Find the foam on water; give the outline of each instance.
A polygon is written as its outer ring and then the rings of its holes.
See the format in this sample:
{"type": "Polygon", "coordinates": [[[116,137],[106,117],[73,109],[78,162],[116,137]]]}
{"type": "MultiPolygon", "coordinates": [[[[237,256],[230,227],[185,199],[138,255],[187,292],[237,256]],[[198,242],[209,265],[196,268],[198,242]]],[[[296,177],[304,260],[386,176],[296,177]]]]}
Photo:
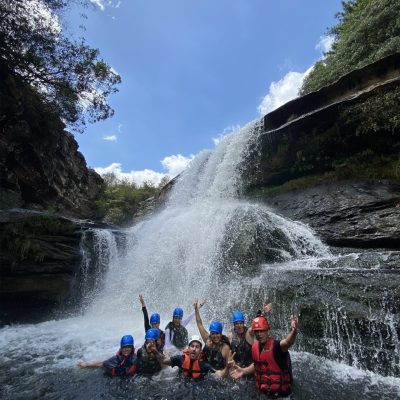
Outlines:
{"type": "MultiPolygon", "coordinates": [[[[319,267],[321,260],[330,260],[333,256],[307,225],[282,218],[263,205],[241,200],[242,178],[246,173],[246,158],[255,152],[260,128],[259,123],[252,123],[223,139],[215,150],[201,152],[178,179],[164,207],[146,220],[125,231],[128,241],[125,251],[119,252],[113,236],[108,230],[96,232],[96,252],[100,262],[109,264],[100,281],[86,298],[83,316],[31,325],[5,327],[0,332],[0,367],[6,371],[22,359],[23,363],[18,363],[19,373],[25,368],[32,368],[37,374],[58,368],[73,368],[79,360],[105,359],[116,352],[121,335],[132,333],[138,345],[144,338],[143,319],[138,298],[139,292],[144,295],[149,312],[160,312],[162,328],[171,318],[171,310],[178,306],[183,307],[186,314],[192,310],[192,299],[206,297],[210,299],[207,316],[226,321],[230,311],[243,300],[244,284],[251,290],[256,288],[257,280],[263,273],[258,264],[260,259],[270,258],[267,268],[282,266],[288,268],[319,267]],[[245,275],[256,276],[253,280],[245,275]]],[[[330,367],[342,375],[347,368],[341,363],[330,367]]],[[[193,324],[189,326],[189,333],[197,332],[193,324]]],[[[393,383],[398,388],[398,380],[393,383]]]]}

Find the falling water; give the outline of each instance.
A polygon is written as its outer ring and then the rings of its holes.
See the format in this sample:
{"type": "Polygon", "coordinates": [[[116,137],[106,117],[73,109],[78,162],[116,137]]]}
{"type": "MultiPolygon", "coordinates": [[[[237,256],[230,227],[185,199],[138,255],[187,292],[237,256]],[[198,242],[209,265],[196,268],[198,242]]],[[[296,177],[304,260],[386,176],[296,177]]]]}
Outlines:
{"type": "MultiPolygon", "coordinates": [[[[225,332],[229,330],[229,313],[240,308],[250,318],[266,301],[275,303],[271,319],[276,337],[284,337],[288,328],[288,316],[295,311],[306,322],[315,317],[316,330],[300,332],[293,354],[293,367],[296,384],[295,399],[344,398],[394,398],[400,394],[399,378],[378,375],[396,375],[395,364],[399,356],[399,345],[395,338],[397,321],[387,304],[384,317],[375,314],[376,306],[371,306],[370,319],[371,331],[382,332],[373,322],[375,317],[382,321],[390,338],[381,337],[382,348],[394,348],[394,357],[387,359],[388,369],[377,373],[362,360],[362,340],[358,337],[365,333],[352,324],[349,312],[354,314],[344,289],[336,290],[343,277],[337,272],[344,257],[332,255],[308,227],[301,223],[284,219],[263,205],[242,199],[243,181],[248,176],[247,159],[256,154],[258,139],[261,129],[258,123],[252,123],[223,139],[214,151],[202,151],[179,178],[162,208],[123,233],[127,239],[124,251],[118,251],[113,234],[105,230],[96,232],[95,254],[99,264],[107,265],[107,271],[103,269],[94,285],[89,285],[83,278],[83,287],[86,293],[83,315],[34,325],[4,327],[0,332],[2,398],[141,398],[224,398],[241,399],[254,397],[254,383],[208,382],[196,389],[182,388],[176,380],[174,371],[164,373],[152,382],[137,380],[127,383],[106,380],[99,371],[81,371],[75,365],[80,360],[104,359],[114,353],[121,335],[132,333],[138,346],[143,338],[143,321],[137,295],[143,293],[150,312],[159,312],[165,326],[170,318],[172,309],[180,305],[189,314],[193,298],[208,298],[208,304],[202,311],[205,323],[215,318],[225,322],[225,332]],[[320,384],[323,379],[326,394],[320,398],[320,384]]],[[[393,291],[390,287],[381,302],[390,302],[393,291]]],[[[190,333],[196,333],[193,323],[189,328],[190,333]]],[[[89,262],[83,266],[88,272],[91,267],[89,262]]],[[[380,347],[375,340],[373,352],[380,347]]]]}
{"type": "Polygon", "coordinates": [[[81,294],[81,302],[83,308],[87,308],[91,303],[94,295],[95,297],[103,289],[105,280],[104,277],[108,270],[109,266],[114,264],[118,256],[118,247],[116,238],[112,231],[104,229],[92,229],[84,232],[82,236],[80,247],[82,252],[82,265],[77,278],[79,290],[81,294]]]}
{"type": "Polygon", "coordinates": [[[242,187],[240,178],[245,172],[247,156],[254,146],[259,131],[258,127],[251,123],[235,134],[225,138],[213,152],[203,151],[192,163],[177,182],[165,207],[150,219],[131,229],[129,233],[131,240],[127,256],[110,266],[104,289],[94,302],[92,312],[114,320],[122,317],[119,313],[132,312],[132,301],[127,301],[125,293],[132,293],[132,300],[140,293],[144,294],[150,309],[156,309],[164,315],[166,323],[172,308],[182,306],[189,312],[193,297],[209,298],[209,311],[216,317],[225,319],[229,312],[231,299],[235,298],[234,291],[241,289],[235,276],[250,274],[262,262],[276,262],[310,256],[321,256],[329,254],[326,248],[305,225],[286,220],[260,205],[237,199],[242,187]]]}

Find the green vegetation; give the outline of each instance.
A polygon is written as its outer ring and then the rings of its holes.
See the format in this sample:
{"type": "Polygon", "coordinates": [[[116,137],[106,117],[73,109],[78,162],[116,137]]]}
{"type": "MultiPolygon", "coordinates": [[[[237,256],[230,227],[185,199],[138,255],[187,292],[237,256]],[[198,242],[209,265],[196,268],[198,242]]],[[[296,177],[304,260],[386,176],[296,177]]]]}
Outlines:
{"type": "Polygon", "coordinates": [[[317,185],[334,181],[338,181],[356,179],[379,180],[385,180],[400,181],[400,160],[398,156],[384,156],[375,154],[372,150],[367,150],[355,156],[333,162],[333,170],[328,172],[306,176],[289,180],[280,185],[264,187],[256,187],[249,191],[248,195],[251,197],[262,197],[266,195],[274,195],[296,190],[309,188],[317,185]]]}
{"type": "Polygon", "coordinates": [[[316,63],[313,70],[305,80],[299,94],[303,95],[319,89],[334,82],[342,76],[353,70],[364,66],[386,56],[400,51],[400,0],[348,0],[343,2],[343,11],[337,14],[338,24],[328,32],[336,38],[331,51],[327,53],[324,59],[316,63]]]}
{"type": "Polygon", "coordinates": [[[376,88],[367,95],[354,101],[342,103],[333,115],[328,116],[329,120],[321,118],[318,122],[285,129],[274,137],[264,137],[262,147],[262,154],[259,170],[255,172],[255,179],[249,185],[247,191],[252,197],[286,192],[298,189],[302,189],[331,181],[355,179],[368,180],[388,180],[400,183],[400,87],[395,84],[389,84],[383,87],[376,88]]]}
{"type": "Polygon", "coordinates": [[[28,259],[38,262],[42,262],[47,258],[48,254],[41,238],[46,238],[56,236],[65,236],[73,233],[76,227],[72,222],[57,217],[40,215],[36,216],[31,215],[19,220],[6,224],[0,233],[0,248],[5,249],[11,253],[16,258],[16,264],[28,259]]]}
{"type": "Polygon", "coordinates": [[[96,218],[102,219],[107,223],[121,225],[131,222],[133,215],[139,208],[141,203],[146,200],[157,195],[163,186],[168,182],[169,178],[165,177],[157,187],[149,183],[145,183],[143,186],[139,187],[134,183],[126,180],[117,180],[115,174],[111,173],[103,176],[105,183],[95,203],[96,214],[96,218]]]}
{"type": "Polygon", "coordinates": [[[398,134],[400,126],[400,88],[396,87],[393,91],[379,91],[377,95],[369,98],[361,102],[343,109],[341,113],[341,119],[343,119],[346,124],[355,126],[355,135],[361,135],[374,134],[381,131],[391,132],[393,134],[398,134]]]}
{"type": "MultiPolygon", "coordinates": [[[[62,24],[63,12],[75,1],[55,0],[8,0],[0,2],[0,62],[3,69],[7,70],[26,84],[34,88],[40,95],[43,101],[61,118],[76,130],[82,130],[86,122],[93,122],[105,119],[112,115],[113,111],[105,99],[112,93],[116,92],[115,85],[119,83],[121,79],[119,75],[100,58],[99,51],[88,46],[82,37],[74,41],[67,32],[63,33],[62,24]]],[[[76,0],[75,3],[88,3],[84,0],[76,0]]]]}

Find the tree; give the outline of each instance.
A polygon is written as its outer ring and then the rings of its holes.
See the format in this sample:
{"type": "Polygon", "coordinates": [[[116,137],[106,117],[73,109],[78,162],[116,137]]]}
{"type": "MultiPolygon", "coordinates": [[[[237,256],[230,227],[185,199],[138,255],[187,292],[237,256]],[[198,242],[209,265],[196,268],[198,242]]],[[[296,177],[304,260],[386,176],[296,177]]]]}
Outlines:
{"type": "Polygon", "coordinates": [[[95,122],[112,116],[114,110],[107,104],[106,97],[118,90],[114,86],[121,81],[120,76],[100,58],[99,50],[91,48],[86,44],[83,38],[75,40],[69,38],[64,34],[60,24],[62,13],[71,2],[63,0],[9,0],[0,2],[0,62],[13,74],[21,78],[23,82],[34,87],[48,105],[67,123],[75,130],[82,130],[86,122],[95,122]]]}
{"type": "Polygon", "coordinates": [[[336,37],[331,51],[326,54],[324,59],[316,63],[312,71],[306,78],[300,91],[301,95],[309,93],[334,82],[342,76],[352,70],[366,65],[386,56],[400,51],[400,0],[348,0],[342,2],[343,10],[337,14],[338,24],[328,31],[336,37]]]}

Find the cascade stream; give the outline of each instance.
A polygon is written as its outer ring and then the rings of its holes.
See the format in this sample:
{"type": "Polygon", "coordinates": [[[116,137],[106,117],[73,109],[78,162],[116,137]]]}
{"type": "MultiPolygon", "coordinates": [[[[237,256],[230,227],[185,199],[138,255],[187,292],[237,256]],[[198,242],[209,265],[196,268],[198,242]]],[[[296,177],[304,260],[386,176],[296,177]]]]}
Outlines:
{"type": "MultiPolygon", "coordinates": [[[[76,366],[80,360],[104,360],[116,353],[121,335],[132,334],[135,339],[135,348],[139,348],[144,336],[143,319],[138,295],[143,293],[149,312],[161,313],[161,329],[167,324],[175,307],[182,307],[186,315],[192,311],[193,298],[208,298],[208,303],[201,311],[205,326],[213,319],[223,321],[225,333],[231,329],[230,314],[237,309],[243,311],[249,323],[256,311],[268,302],[274,303],[270,318],[274,337],[281,338],[288,332],[290,313],[299,314],[300,332],[291,352],[295,384],[294,399],[400,399],[399,340],[399,320],[392,306],[398,284],[389,265],[400,261],[398,252],[366,251],[341,255],[332,253],[305,224],[285,219],[261,204],[244,200],[241,196],[248,158],[256,152],[260,128],[257,122],[248,125],[223,139],[214,151],[202,151],[178,179],[163,207],[151,216],[120,232],[125,238],[125,247],[118,246],[112,231],[95,230],[96,246],[86,253],[82,269],[83,304],[81,314],[36,324],[7,326],[0,330],[0,398],[5,399],[96,399],[100,398],[163,399],[255,399],[254,382],[217,381],[209,379],[195,386],[185,385],[179,381],[175,370],[167,369],[152,380],[138,377],[130,380],[110,379],[103,376],[101,370],[81,370],[76,366]],[[94,288],[89,290],[84,274],[94,262],[100,265],[94,288]]],[[[188,327],[189,334],[198,333],[193,321],[188,327]]]]}

